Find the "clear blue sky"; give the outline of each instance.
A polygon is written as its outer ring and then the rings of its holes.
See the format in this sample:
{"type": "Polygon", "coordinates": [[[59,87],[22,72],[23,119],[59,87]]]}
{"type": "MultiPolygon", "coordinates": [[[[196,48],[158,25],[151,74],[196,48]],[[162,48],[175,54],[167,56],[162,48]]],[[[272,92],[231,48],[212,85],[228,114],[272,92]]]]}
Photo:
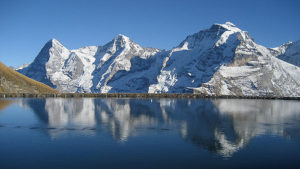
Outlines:
{"type": "Polygon", "coordinates": [[[95,1],[89,0],[0,0],[0,61],[9,66],[16,66],[33,61],[36,56],[43,46],[49,39],[54,38],[58,40],[68,48],[71,49],[92,45],[103,45],[114,38],[118,34],[123,34],[130,37],[134,41],[145,47],[149,46],[164,49],[169,49],[179,44],[188,35],[209,27],[214,23],[224,23],[227,21],[231,21],[240,28],[249,32],[256,42],[267,47],[273,47],[278,46],[285,42],[299,40],[300,36],[300,0],[231,0],[109,0],[103,1],[99,0],[95,1]]]}

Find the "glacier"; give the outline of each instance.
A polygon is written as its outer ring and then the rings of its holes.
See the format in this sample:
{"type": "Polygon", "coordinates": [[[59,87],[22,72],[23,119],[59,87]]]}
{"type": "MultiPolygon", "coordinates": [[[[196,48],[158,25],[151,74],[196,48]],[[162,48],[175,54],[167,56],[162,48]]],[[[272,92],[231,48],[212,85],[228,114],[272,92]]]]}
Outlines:
{"type": "Polygon", "coordinates": [[[242,30],[232,23],[228,22],[224,24],[214,24],[209,28],[190,35],[176,47],[170,50],[162,50],[154,48],[145,48],[136,43],[126,36],[119,34],[113,40],[102,46],[88,46],[77,49],[70,50],[65,47],[55,38],[47,42],[33,62],[19,67],[17,71],[29,77],[46,84],[62,92],[95,93],[197,93],[208,95],[260,96],[300,96],[300,41],[286,43],[276,48],[268,48],[257,44],[247,31],[242,30]]]}

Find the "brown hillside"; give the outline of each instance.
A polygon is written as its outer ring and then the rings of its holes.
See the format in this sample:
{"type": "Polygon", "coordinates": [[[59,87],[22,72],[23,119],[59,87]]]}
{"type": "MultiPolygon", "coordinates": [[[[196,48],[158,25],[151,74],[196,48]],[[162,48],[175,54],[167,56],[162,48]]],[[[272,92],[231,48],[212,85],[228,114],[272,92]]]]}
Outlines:
{"type": "Polygon", "coordinates": [[[46,85],[42,83],[38,82],[23,75],[6,66],[0,62],[0,92],[3,93],[57,93],[57,91],[46,85]]]}

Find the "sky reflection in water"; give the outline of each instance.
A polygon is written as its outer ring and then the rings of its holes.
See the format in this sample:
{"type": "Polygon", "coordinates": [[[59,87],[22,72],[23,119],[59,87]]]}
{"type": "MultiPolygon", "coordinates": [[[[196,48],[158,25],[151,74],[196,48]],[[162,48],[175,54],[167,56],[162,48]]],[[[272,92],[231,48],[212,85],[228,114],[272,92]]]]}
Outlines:
{"type": "MultiPolygon", "coordinates": [[[[12,136],[11,138],[22,139],[28,135],[37,140],[57,141],[75,137],[77,141],[86,137],[90,137],[95,138],[95,140],[112,138],[115,143],[104,143],[113,146],[117,144],[123,146],[134,146],[129,149],[133,150],[135,145],[131,145],[131,140],[136,143],[136,147],[144,142],[135,140],[140,138],[149,141],[155,138],[163,138],[157,143],[152,143],[167,147],[170,144],[177,144],[176,148],[183,149],[178,152],[187,153],[192,153],[188,147],[195,145],[196,149],[191,149],[194,151],[206,151],[206,157],[215,154],[226,160],[231,158],[234,154],[247,147],[251,140],[263,136],[268,136],[267,139],[261,140],[260,144],[269,139],[271,140],[281,138],[284,140],[291,140],[299,153],[300,135],[300,105],[298,101],[264,100],[255,100],[217,99],[213,100],[205,99],[105,99],[83,98],[75,99],[50,98],[46,99],[20,99],[0,100],[0,135],[2,139],[8,132],[13,133],[22,131],[21,135],[12,136]],[[42,133],[42,135],[34,136],[33,132],[42,133]],[[166,135],[173,140],[163,140],[166,135]]],[[[172,151],[177,152],[173,147],[172,151]]],[[[155,151],[151,153],[160,153],[155,151]]],[[[86,143],[90,144],[88,140],[86,143]]]]}

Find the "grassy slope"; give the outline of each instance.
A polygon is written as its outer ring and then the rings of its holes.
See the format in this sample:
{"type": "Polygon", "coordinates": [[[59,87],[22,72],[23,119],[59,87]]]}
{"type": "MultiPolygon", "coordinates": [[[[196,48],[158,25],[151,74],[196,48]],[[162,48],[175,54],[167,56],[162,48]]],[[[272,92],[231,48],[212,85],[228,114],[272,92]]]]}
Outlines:
{"type": "Polygon", "coordinates": [[[57,93],[57,91],[46,85],[42,83],[38,82],[23,75],[6,66],[0,62],[0,92],[11,93],[57,93]]]}

